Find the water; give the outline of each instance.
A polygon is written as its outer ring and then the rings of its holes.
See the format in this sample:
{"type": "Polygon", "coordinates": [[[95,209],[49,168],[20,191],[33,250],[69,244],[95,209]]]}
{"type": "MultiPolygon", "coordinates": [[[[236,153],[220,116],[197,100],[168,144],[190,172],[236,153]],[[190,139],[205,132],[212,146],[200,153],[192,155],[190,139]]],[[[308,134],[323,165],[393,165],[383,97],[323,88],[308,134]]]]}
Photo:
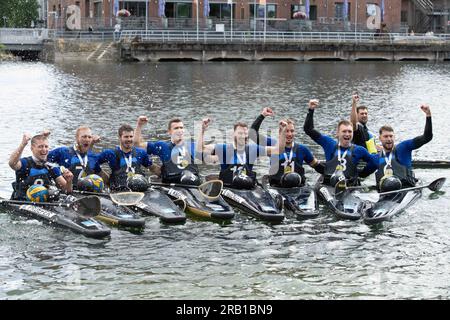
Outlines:
{"type": "MultiPolygon", "coordinates": [[[[432,195],[426,190],[422,199],[405,212],[380,226],[370,227],[360,222],[337,220],[324,210],[320,218],[302,222],[291,218],[279,225],[272,226],[240,215],[230,224],[225,225],[209,222],[188,220],[184,225],[163,225],[155,217],[146,217],[146,230],[141,235],[113,228],[110,240],[94,240],[6,213],[0,213],[0,299],[282,299],[449,298],[450,220],[448,215],[449,187],[447,183],[442,194],[432,195]]],[[[274,128],[280,115],[288,116],[298,121],[298,141],[312,144],[301,131],[309,98],[319,98],[321,104],[316,113],[315,126],[325,133],[333,134],[338,119],[348,117],[352,91],[357,90],[370,111],[370,128],[374,131],[387,122],[394,126],[398,141],[422,134],[425,122],[424,115],[418,108],[421,103],[429,103],[432,109],[434,136],[433,141],[414,153],[414,158],[450,160],[448,151],[450,64],[415,63],[339,62],[296,63],[288,62],[240,63],[203,63],[110,64],[68,63],[52,65],[37,63],[8,63],[0,63],[1,127],[4,133],[0,138],[3,151],[0,155],[0,195],[9,197],[14,176],[7,163],[10,154],[18,145],[24,132],[37,133],[43,128],[51,129],[51,146],[72,145],[75,127],[85,123],[103,138],[99,148],[117,144],[117,127],[125,121],[133,125],[140,114],[152,118],[144,133],[145,137],[166,139],[166,126],[169,118],[177,116],[185,119],[185,125],[192,133],[195,121],[207,115],[213,118],[212,128],[232,130],[232,123],[241,119],[250,123],[265,105],[273,107],[278,117],[264,121],[263,128],[274,128]]],[[[427,182],[449,174],[449,170],[416,170],[417,176],[427,182]]],[[[259,173],[264,174],[267,169],[267,160],[261,160],[258,166],[259,173]]],[[[205,173],[215,173],[218,169],[208,165],[203,169],[205,173]]],[[[219,142],[225,135],[220,131],[215,136],[219,142]]],[[[30,155],[28,146],[24,155],[30,155]]]]}

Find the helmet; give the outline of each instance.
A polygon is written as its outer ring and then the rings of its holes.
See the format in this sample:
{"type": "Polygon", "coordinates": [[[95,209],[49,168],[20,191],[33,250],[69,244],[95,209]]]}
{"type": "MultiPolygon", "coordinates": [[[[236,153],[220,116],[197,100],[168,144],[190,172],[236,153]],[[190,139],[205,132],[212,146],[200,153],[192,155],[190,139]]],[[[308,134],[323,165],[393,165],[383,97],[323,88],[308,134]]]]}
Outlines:
{"type": "Polygon", "coordinates": [[[232,187],[239,189],[252,189],[254,186],[254,181],[248,176],[243,174],[239,174],[239,175],[234,176],[232,183],[232,187]]]}
{"type": "Polygon", "coordinates": [[[86,177],[92,184],[92,191],[95,192],[99,193],[103,192],[104,187],[104,183],[103,179],[99,176],[95,174],[91,174],[86,177]]]}
{"type": "Polygon", "coordinates": [[[338,183],[347,181],[346,180],[345,176],[343,172],[343,171],[336,171],[330,178],[330,185],[333,187],[335,187],[338,183]]]}
{"type": "Polygon", "coordinates": [[[148,188],[149,187],[147,179],[142,175],[138,174],[137,174],[130,176],[127,180],[127,184],[128,188],[135,192],[145,192],[148,188]]]}
{"type": "Polygon", "coordinates": [[[281,178],[280,183],[283,188],[287,188],[300,187],[302,184],[302,179],[300,175],[298,173],[294,172],[288,172],[290,173],[285,173],[281,178]]]}
{"type": "Polygon", "coordinates": [[[198,176],[194,174],[190,171],[188,170],[184,170],[182,175],[180,179],[180,183],[190,185],[198,185],[200,184],[200,180],[198,176]]]}
{"type": "Polygon", "coordinates": [[[398,190],[402,188],[402,184],[400,179],[398,177],[394,176],[389,176],[387,177],[383,177],[380,182],[380,191],[382,192],[386,192],[391,191],[398,190]]]}
{"type": "Polygon", "coordinates": [[[86,177],[83,178],[79,178],[77,182],[77,189],[82,191],[86,191],[93,192],[94,188],[93,183],[94,182],[86,177]]]}
{"type": "Polygon", "coordinates": [[[26,193],[26,197],[28,201],[35,202],[45,202],[49,199],[49,194],[48,190],[45,186],[37,184],[36,184],[29,187],[26,193]]]}

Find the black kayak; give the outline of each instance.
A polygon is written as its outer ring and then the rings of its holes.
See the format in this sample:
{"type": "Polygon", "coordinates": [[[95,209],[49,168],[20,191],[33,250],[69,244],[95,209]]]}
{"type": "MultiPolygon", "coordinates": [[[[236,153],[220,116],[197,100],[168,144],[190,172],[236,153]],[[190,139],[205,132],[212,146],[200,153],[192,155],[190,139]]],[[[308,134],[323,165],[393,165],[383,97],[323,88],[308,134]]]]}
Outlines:
{"type": "Polygon", "coordinates": [[[364,211],[363,218],[364,222],[368,224],[373,224],[383,222],[391,219],[391,217],[403,211],[416,202],[420,198],[422,194],[422,189],[416,190],[406,191],[388,195],[384,195],[380,196],[379,200],[366,208],[364,211]]]}
{"type": "Polygon", "coordinates": [[[281,222],[285,216],[283,210],[278,206],[276,202],[268,191],[257,185],[255,188],[248,190],[236,189],[227,187],[222,190],[222,196],[229,204],[239,209],[243,212],[261,220],[272,222],[281,222]]]}
{"type": "Polygon", "coordinates": [[[281,188],[270,186],[266,187],[270,193],[274,196],[278,194],[282,197],[285,210],[295,215],[299,220],[306,219],[315,218],[319,215],[318,200],[315,192],[313,188],[309,186],[289,188],[281,188]]]}
{"type": "Polygon", "coordinates": [[[96,220],[92,217],[82,216],[71,208],[50,206],[37,206],[30,202],[30,204],[17,204],[2,202],[2,204],[11,209],[13,213],[17,213],[21,215],[42,221],[51,225],[69,229],[77,233],[82,234],[87,237],[100,239],[109,236],[112,231],[102,223],[96,220]]]}
{"type": "Polygon", "coordinates": [[[361,218],[366,207],[370,205],[370,201],[364,200],[360,198],[355,195],[357,191],[353,189],[351,190],[346,190],[338,194],[335,194],[335,188],[328,185],[322,184],[323,176],[320,176],[314,188],[318,194],[320,198],[324,201],[331,210],[338,218],[352,220],[357,220],[361,218]]]}
{"type": "Polygon", "coordinates": [[[162,191],[154,188],[150,188],[145,192],[145,196],[139,203],[131,207],[147,215],[151,215],[159,217],[162,222],[167,223],[180,223],[186,221],[186,216],[183,210],[179,207],[162,191]]]}
{"type": "Polygon", "coordinates": [[[235,212],[221,196],[214,200],[209,199],[202,194],[197,188],[187,188],[172,186],[168,189],[168,195],[175,199],[183,199],[186,203],[186,212],[198,217],[210,219],[227,220],[233,219],[235,215],[235,212]]]}
{"type": "Polygon", "coordinates": [[[101,211],[99,215],[95,216],[96,219],[109,224],[120,227],[127,228],[145,228],[145,219],[143,218],[137,213],[131,209],[125,206],[120,206],[116,204],[108,197],[100,197],[101,203],[101,211]]]}

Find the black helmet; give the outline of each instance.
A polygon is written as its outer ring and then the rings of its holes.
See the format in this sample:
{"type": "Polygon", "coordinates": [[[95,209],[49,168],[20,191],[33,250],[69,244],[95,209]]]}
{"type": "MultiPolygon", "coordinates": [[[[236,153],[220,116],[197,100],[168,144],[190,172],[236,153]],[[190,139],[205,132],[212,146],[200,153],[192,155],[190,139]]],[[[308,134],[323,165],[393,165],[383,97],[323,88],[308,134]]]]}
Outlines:
{"type": "Polygon", "coordinates": [[[200,184],[200,180],[198,176],[193,173],[189,170],[184,170],[182,175],[180,179],[180,183],[182,184],[191,185],[198,185],[200,184]]]}
{"type": "Polygon", "coordinates": [[[345,182],[346,180],[345,176],[343,172],[344,171],[336,171],[330,178],[330,184],[333,188],[334,187],[340,182],[345,182]]]}
{"type": "Polygon", "coordinates": [[[94,186],[91,179],[86,178],[88,177],[82,177],[84,178],[79,178],[77,184],[77,189],[83,191],[93,192],[94,188],[94,186]]]}
{"type": "Polygon", "coordinates": [[[380,182],[380,191],[382,192],[386,192],[391,191],[398,190],[402,188],[402,184],[400,179],[398,177],[394,176],[387,176],[389,177],[382,178],[380,182]]]}
{"type": "Polygon", "coordinates": [[[242,174],[238,174],[240,175],[235,175],[232,182],[232,186],[233,188],[242,189],[252,189],[254,186],[254,181],[249,176],[242,174]]]}
{"type": "Polygon", "coordinates": [[[294,172],[288,172],[290,173],[286,173],[282,176],[280,181],[281,187],[285,188],[289,188],[300,187],[302,184],[302,179],[300,175],[298,173],[294,172]]]}
{"type": "Polygon", "coordinates": [[[139,174],[137,174],[130,176],[127,180],[127,184],[128,188],[135,192],[144,192],[148,189],[149,185],[147,180],[144,176],[139,174]]]}

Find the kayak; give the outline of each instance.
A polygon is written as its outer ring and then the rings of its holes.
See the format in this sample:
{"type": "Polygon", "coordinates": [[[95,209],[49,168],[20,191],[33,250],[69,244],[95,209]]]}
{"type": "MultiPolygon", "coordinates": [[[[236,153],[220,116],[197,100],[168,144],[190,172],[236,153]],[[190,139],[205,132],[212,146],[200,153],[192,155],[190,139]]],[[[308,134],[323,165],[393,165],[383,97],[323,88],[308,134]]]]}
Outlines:
{"type": "Polygon", "coordinates": [[[79,214],[71,208],[61,207],[53,207],[45,206],[41,207],[33,204],[15,204],[4,202],[1,203],[13,211],[13,213],[17,213],[24,216],[39,220],[52,225],[72,230],[73,231],[82,234],[87,237],[100,239],[109,236],[112,231],[102,223],[91,217],[87,217],[79,214]]]}
{"type": "Polygon", "coordinates": [[[320,176],[314,188],[318,194],[320,198],[324,201],[331,210],[338,218],[352,220],[357,220],[361,218],[363,214],[364,209],[369,205],[370,205],[370,201],[362,199],[355,195],[358,191],[354,189],[350,190],[346,190],[336,196],[335,192],[335,188],[328,185],[322,184],[323,180],[323,176],[320,176]]]}
{"type": "Polygon", "coordinates": [[[186,212],[198,217],[205,218],[223,220],[229,220],[234,219],[235,213],[225,200],[220,195],[216,200],[211,200],[206,197],[196,188],[187,188],[171,186],[167,192],[173,199],[183,199],[186,203],[186,212]]]}
{"type": "Polygon", "coordinates": [[[364,222],[368,224],[373,224],[383,222],[391,219],[391,217],[403,211],[409,207],[413,204],[420,198],[422,194],[422,190],[420,189],[418,190],[414,190],[406,191],[388,195],[382,195],[377,202],[373,203],[372,206],[368,206],[364,211],[363,218],[364,222]]]}
{"type": "Polygon", "coordinates": [[[129,206],[135,210],[143,213],[141,214],[151,215],[159,217],[162,222],[167,223],[180,223],[186,221],[186,216],[184,212],[162,191],[154,188],[150,188],[145,192],[145,196],[140,202],[135,205],[129,206]]]}
{"type": "Polygon", "coordinates": [[[281,188],[270,186],[268,187],[269,192],[275,196],[278,194],[282,197],[285,211],[287,211],[295,215],[299,220],[306,219],[315,218],[319,215],[318,200],[314,189],[309,186],[289,188],[281,188]]]}
{"type": "Polygon", "coordinates": [[[96,219],[109,224],[120,227],[129,228],[145,228],[145,219],[131,209],[125,206],[119,206],[112,201],[109,197],[100,197],[101,205],[101,211],[99,215],[95,216],[96,219]]]}
{"type": "Polygon", "coordinates": [[[257,185],[256,187],[250,190],[235,189],[227,187],[222,190],[222,195],[229,204],[239,209],[243,212],[261,220],[272,222],[281,222],[285,217],[282,209],[276,202],[268,191],[257,185]]]}

